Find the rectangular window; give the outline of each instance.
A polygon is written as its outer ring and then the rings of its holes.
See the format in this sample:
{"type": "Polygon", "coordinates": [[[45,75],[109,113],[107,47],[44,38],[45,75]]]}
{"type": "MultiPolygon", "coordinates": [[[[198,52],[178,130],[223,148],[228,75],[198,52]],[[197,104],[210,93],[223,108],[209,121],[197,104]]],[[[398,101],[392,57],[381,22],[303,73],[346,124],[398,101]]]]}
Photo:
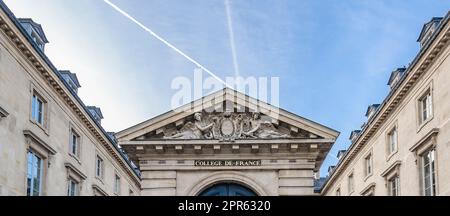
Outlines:
{"type": "Polygon", "coordinates": [[[129,196],[134,196],[134,192],[130,189],[129,192],[129,196]]]}
{"type": "Polygon", "coordinates": [[[369,154],[365,159],[365,175],[368,176],[372,174],[373,169],[373,165],[372,154],[369,154]]]}
{"type": "Polygon", "coordinates": [[[389,179],[388,183],[389,195],[392,196],[399,196],[399,178],[400,177],[396,176],[394,177],[390,179],[389,179]]]}
{"type": "Polygon", "coordinates": [[[336,191],[336,196],[341,196],[341,190],[339,187],[336,191]]]}
{"type": "Polygon", "coordinates": [[[42,160],[39,156],[34,153],[30,151],[29,151],[27,155],[27,163],[28,168],[27,169],[27,196],[40,196],[41,194],[42,180],[42,160]]]}
{"type": "Polygon", "coordinates": [[[115,194],[119,195],[120,193],[120,177],[117,175],[115,175],[115,177],[114,190],[115,194]]]}
{"type": "Polygon", "coordinates": [[[427,121],[432,117],[432,99],[431,92],[429,89],[419,100],[419,114],[420,124],[422,124],[427,121]]]}
{"type": "Polygon", "coordinates": [[[351,194],[354,190],[354,178],[353,173],[349,175],[348,178],[348,186],[349,194],[351,194]]]}
{"type": "Polygon", "coordinates": [[[70,141],[70,153],[73,155],[77,157],[79,157],[80,151],[79,147],[80,136],[73,130],[71,130],[70,141]]]}
{"type": "Polygon", "coordinates": [[[388,134],[388,153],[391,154],[397,151],[397,142],[398,136],[397,129],[395,126],[388,134]]]}
{"type": "Polygon", "coordinates": [[[32,118],[34,121],[42,126],[44,126],[44,101],[41,97],[36,94],[33,94],[32,103],[32,118]]]}
{"type": "Polygon", "coordinates": [[[435,196],[436,194],[436,183],[435,162],[435,150],[430,150],[423,154],[422,159],[422,169],[423,183],[423,187],[424,195],[427,196],[435,196]]]}
{"type": "Polygon", "coordinates": [[[79,183],[73,180],[74,179],[69,179],[68,184],[68,196],[78,196],[79,194],[79,183]]]}
{"type": "Polygon", "coordinates": [[[96,176],[100,178],[103,178],[104,167],[103,163],[103,159],[98,156],[96,158],[96,176]]]}

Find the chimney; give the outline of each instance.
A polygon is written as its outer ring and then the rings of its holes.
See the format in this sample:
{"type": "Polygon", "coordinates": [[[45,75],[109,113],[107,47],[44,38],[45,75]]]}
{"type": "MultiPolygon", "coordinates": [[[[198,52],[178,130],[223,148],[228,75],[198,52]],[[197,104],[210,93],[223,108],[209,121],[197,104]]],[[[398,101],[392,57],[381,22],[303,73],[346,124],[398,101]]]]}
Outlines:
{"type": "Polygon", "coordinates": [[[41,25],[33,21],[32,19],[28,18],[19,18],[18,20],[27,33],[31,38],[35,45],[42,51],[44,51],[45,45],[45,44],[49,43],[49,42],[46,37],[42,27],[41,25]]]}
{"type": "Polygon", "coordinates": [[[441,17],[433,17],[430,21],[424,24],[424,25],[417,41],[418,42],[420,43],[422,49],[426,44],[427,44],[432,37],[435,32],[438,28],[440,23],[443,18],[441,17]]]}
{"type": "Polygon", "coordinates": [[[103,116],[100,108],[93,106],[87,106],[87,108],[91,114],[94,118],[94,120],[100,124],[101,124],[101,120],[103,119],[103,116]]]}
{"type": "Polygon", "coordinates": [[[63,78],[72,90],[76,93],[78,93],[78,90],[81,86],[75,73],[71,73],[70,71],[66,70],[61,70],[59,72],[63,78]]]}
{"type": "Polygon", "coordinates": [[[403,76],[405,74],[406,68],[407,67],[401,67],[403,68],[398,68],[392,72],[387,85],[389,85],[391,89],[392,90],[400,80],[403,76]]]}

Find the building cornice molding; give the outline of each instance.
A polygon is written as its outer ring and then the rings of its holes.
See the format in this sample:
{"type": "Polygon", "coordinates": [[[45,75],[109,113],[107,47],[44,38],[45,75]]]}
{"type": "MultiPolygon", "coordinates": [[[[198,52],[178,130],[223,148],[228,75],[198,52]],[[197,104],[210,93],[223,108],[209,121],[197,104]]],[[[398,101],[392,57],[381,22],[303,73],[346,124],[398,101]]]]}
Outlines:
{"type": "Polygon", "coordinates": [[[385,170],[379,175],[382,177],[386,177],[386,176],[394,171],[400,167],[401,163],[402,162],[398,160],[396,161],[392,164],[385,170]]]}
{"type": "Polygon", "coordinates": [[[119,151],[109,139],[100,126],[90,116],[81,100],[75,97],[65,82],[58,76],[56,68],[51,64],[47,58],[37,46],[31,42],[31,40],[24,30],[19,27],[17,22],[14,17],[5,10],[5,6],[3,2],[0,2],[1,6],[0,21],[0,31],[2,32],[10,39],[12,43],[17,49],[42,77],[47,83],[77,116],[81,121],[94,136],[119,163],[123,167],[125,171],[133,180],[138,187],[140,187],[140,179],[129,164],[121,155],[119,151]]]}
{"type": "Polygon", "coordinates": [[[439,129],[437,128],[433,128],[421,139],[409,149],[411,152],[415,152],[421,147],[428,141],[431,139],[432,139],[438,135],[439,131],[439,129]]]}
{"type": "Polygon", "coordinates": [[[427,45],[421,49],[419,53],[405,73],[404,77],[399,82],[387,97],[376,113],[371,117],[359,135],[349,148],[348,152],[338,164],[327,180],[322,188],[321,193],[325,193],[333,182],[340,176],[340,174],[371,138],[385,122],[409,92],[409,91],[427,71],[429,71],[430,67],[442,53],[442,52],[449,43],[450,39],[450,26],[448,22],[450,18],[450,12],[442,22],[439,29],[427,45]]]}
{"type": "Polygon", "coordinates": [[[369,194],[367,193],[373,192],[375,191],[376,183],[371,183],[363,189],[360,193],[360,195],[364,195],[362,196],[369,194]]]}
{"type": "Polygon", "coordinates": [[[68,163],[66,163],[64,164],[67,169],[72,171],[84,180],[87,179],[87,176],[80,170],[73,165],[74,164],[68,163]]]}
{"type": "Polygon", "coordinates": [[[49,145],[40,138],[33,132],[29,130],[24,130],[23,133],[26,138],[29,139],[34,142],[38,144],[42,147],[48,152],[52,155],[55,155],[57,152],[54,148],[49,145]]]}

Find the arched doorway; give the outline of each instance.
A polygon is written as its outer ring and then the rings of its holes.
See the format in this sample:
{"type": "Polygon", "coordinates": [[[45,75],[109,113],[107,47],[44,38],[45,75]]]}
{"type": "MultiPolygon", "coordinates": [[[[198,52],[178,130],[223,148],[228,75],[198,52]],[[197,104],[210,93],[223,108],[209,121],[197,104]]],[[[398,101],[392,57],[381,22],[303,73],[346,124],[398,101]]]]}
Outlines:
{"type": "Polygon", "coordinates": [[[203,191],[199,196],[257,196],[255,192],[254,192],[250,189],[241,185],[233,183],[221,183],[212,186],[203,191]]]}

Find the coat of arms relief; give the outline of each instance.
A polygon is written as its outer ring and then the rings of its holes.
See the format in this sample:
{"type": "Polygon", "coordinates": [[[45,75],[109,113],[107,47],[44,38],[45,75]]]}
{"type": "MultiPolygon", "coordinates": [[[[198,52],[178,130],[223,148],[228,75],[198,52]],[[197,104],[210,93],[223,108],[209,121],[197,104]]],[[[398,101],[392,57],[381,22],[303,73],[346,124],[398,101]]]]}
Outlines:
{"type": "Polygon", "coordinates": [[[226,112],[224,113],[194,113],[194,120],[186,123],[182,126],[180,130],[165,131],[164,139],[215,139],[225,141],[233,141],[239,139],[270,139],[291,138],[289,131],[282,131],[274,126],[275,125],[269,121],[264,121],[261,117],[260,113],[238,113],[226,112]]]}

